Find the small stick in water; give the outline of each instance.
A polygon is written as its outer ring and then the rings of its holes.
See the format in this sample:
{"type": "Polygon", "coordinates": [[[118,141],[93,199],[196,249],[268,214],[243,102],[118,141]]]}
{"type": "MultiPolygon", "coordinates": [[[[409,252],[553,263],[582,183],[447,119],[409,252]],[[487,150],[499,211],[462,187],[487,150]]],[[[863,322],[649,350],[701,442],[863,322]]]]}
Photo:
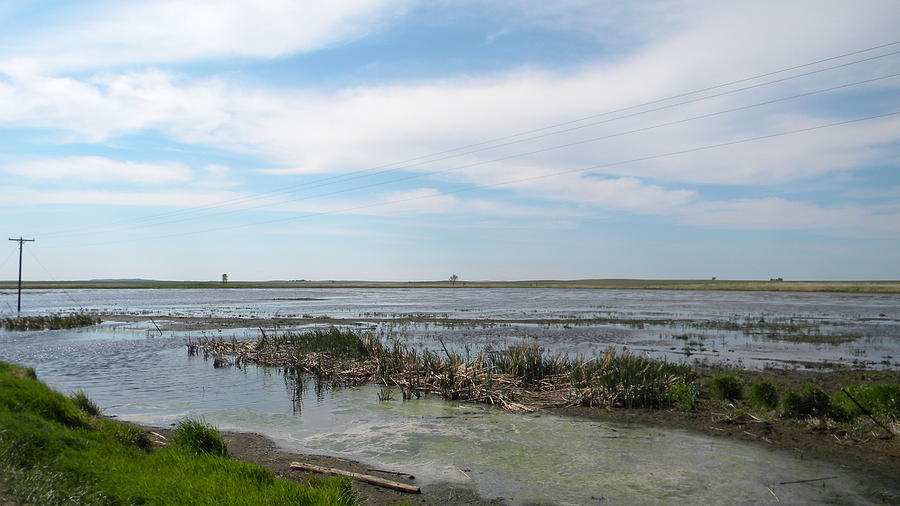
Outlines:
{"type": "Polygon", "coordinates": [[[797,480],[781,482],[777,483],[780,485],[791,484],[803,483],[828,480],[838,478],[838,476],[830,476],[827,477],[812,479],[797,480]]]}

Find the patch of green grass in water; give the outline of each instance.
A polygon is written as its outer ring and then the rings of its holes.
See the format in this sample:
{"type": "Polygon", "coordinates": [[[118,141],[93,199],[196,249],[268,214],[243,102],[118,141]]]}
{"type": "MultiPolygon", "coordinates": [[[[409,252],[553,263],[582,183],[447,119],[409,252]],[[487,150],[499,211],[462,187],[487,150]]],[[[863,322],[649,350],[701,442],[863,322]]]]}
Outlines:
{"type": "Polygon", "coordinates": [[[53,314],[45,316],[29,316],[9,317],[0,319],[0,327],[9,330],[19,331],[38,330],[51,330],[75,328],[89,326],[101,323],[101,319],[94,315],[80,313],[75,314],[53,314]]]}

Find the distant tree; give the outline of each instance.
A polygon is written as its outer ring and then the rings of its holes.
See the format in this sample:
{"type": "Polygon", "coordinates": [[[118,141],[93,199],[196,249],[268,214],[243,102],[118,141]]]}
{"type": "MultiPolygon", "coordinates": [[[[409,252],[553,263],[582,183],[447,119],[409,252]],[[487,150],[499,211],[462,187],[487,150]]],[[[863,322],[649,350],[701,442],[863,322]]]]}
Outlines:
{"type": "Polygon", "coordinates": [[[222,276],[222,282],[223,284],[227,284],[228,280],[228,275],[225,273],[223,273],[222,276]]]}
{"type": "Polygon", "coordinates": [[[449,279],[449,280],[451,283],[451,284],[455,285],[459,278],[458,275],[454,274],[452,274],[449,279]]]}

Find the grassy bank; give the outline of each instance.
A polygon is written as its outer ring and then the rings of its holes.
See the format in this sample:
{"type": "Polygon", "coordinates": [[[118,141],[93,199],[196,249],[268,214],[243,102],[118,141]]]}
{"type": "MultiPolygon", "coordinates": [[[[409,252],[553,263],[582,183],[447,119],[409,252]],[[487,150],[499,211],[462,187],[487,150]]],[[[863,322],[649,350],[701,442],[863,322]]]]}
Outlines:
{"type": "MultiPolygon", "coordinates": [[[[157,281],[153,280],[93,281],[69,281],[61,282],[33,281],[24,283],[25,289],[73,289],[77,288],[96,289],[223,289],[246,288],[453,288],[457,289],[474,288],[570,288],[593,289],[715,290],[780,291],[873,293],[900,293],[900,281],[774,281],[752,280],[671,280],[619,279],[585,279],[581,280],[472,281],[416,281],[402,282],[380,281],[231,281],[226,284],[216,281],[157,281]]],[[[0,281],[0,289],[15,289],[15,281],[0,281]]]]}
{"type": "Polygon", "coordinates": [[[56,314],[45,316],[29,316],[9,317],[0,319],[0,327],[7,330],[23,331],[32,330],[51,330],[75,328],[89,326],[101,323],[101,319],[94,315],[80,313],[76,314],[56,314]]]}
{"type": "Polygon", "coordinates": [[[52,390],[37,380],[33,370],[0,362],[0,471],[12,496],[18,501],[31,504],[316,504],[324,505],[357,503],[350,484],[345,479],[323,479],[305,486],[276,478],[262,467],[230,459],[218,433],[200,422],[184,420],[168,444],[156,449],[141,428],[100,417],[98,409],[83,395],[68,397],[52,390]]]}

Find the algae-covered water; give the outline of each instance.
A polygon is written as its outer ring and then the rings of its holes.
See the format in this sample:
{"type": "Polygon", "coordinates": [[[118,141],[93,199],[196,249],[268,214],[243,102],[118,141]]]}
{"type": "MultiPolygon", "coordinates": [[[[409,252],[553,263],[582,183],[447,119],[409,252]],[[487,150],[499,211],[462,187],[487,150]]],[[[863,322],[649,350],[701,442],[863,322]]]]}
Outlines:
{"type": "Polygon", "coordinates": [[[378,401],[378,387],[320,391],[311,381],[298,386],[267,367],[213,368],[210,362],[186,356],[182,336],[167,332],[160,335],[151,324],[107,324],[82,330],[34,332],[0,332],[0,359],[36,367],[39,377],[64,391],[83,389],[109,414],[140,423],[165,426],[184,416],[201,416],[221,429],[258,432],[271,438],[286,450],[356,459],[377,466],[413,473],[425,489],[439,483],[453,487],[473,488],[485,498],[500,497],[511,503],[594,504],[676,504],[772,502],[776,493],[782,503],[864,504],[876,488],[897,495],[897,484],[880,483],[836,463],[807,458],[765,446],[670,429],[592,421],[553,414],[514,414],[484,406],[449,403],[432,397],[403,402],[397,392],[393,400],[378,401]],[[821,482],[782,485],[778,482],[836,476],[821,482]]]}

